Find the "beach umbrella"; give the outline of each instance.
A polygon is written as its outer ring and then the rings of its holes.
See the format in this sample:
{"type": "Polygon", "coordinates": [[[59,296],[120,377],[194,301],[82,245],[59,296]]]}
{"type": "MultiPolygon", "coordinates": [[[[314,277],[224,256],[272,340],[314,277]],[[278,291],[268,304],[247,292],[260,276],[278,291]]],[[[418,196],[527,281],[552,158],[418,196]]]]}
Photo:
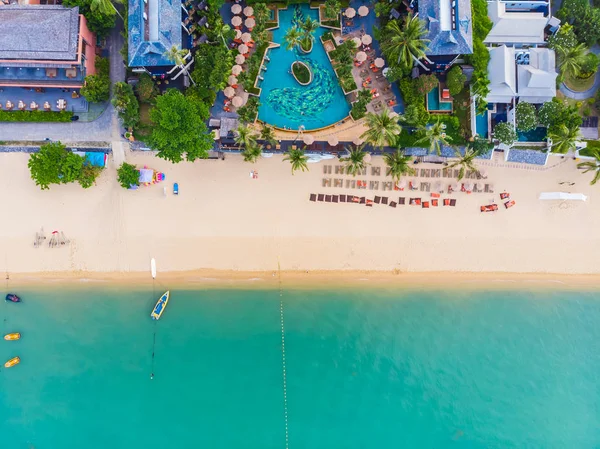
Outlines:
{"type": "Polygon", "coordinates": [[[355,57],[357,61],[362,62],[366,60],[367,59],[367,55],[365,52],[361,51],[358,51],[355,57]]]}
{"type": "MultiPolygon", "coordinates": [[[[232,68],[232,74],[237,76],[238,75],[243,71],[242,67],[239,65],[234,65],[232,68]]],[[[242,56],[243,58],[243,55],[239,55],[242,56]]]]}
{"type": "Polygon", "coordinates": [[[233,4],[231,8],[231,12],[234,14],[241,14],[239,13],[243,10],[242,9],[241,5],[237,4],[233,4]]]}
{"type": "Polygon", "coordinates": [[[480,169],[479,172],[480,176],[485,179],[487,178],[488,174],[486,169],[480,169]]]}
{"type": "Polygon", "coordinates": [[[364,17],[368,15],[369,14],[369,10],[367,6],[363,5],[359,7],[358,12],[359,16],[364,17]]]}
{"type": "Polygon", "coordinates": [[[364,157],[364,162],[369,163],[371,162],[372,158],[371,154],[370,153],[366,153],[364,157]]]}
{"type": "Polygon", "coordinates": [[[228,84],[231,86],[237,85],[238,84],[238,80],[234,75],[230,75],[228,79],[228,84]]]}
{"type": "Polygon", "coordinates": [[[362,44],[361,39],[359,37],[356,37],[352,38],[352,40],[357,48],[361,46],[362,44]]]}
{"type": "Polygon", "coordinates": [[[473,189],[473,183],[469,181],[464,183],[465,190],[470,191],[474,190],[473,189]]]}
{"type": "Polygon", "coordinates": [[[436,181],[433,188],[435,192],[442,192],[443,190],[442,186],[442,182],[440,181],[436,181]]]}
{"type": "Polygon", "coordinates": [[[235,60],[236,64],[240,65],[245,63],[246,61],[246,57],[245,59],[244,55],[238,54],[235,58],[235,60]]]}
{"type": "Polygon", "coordinates": [[[246,32],[242,34],[241,37],[242,42],[246,43],[251,41],[252,40],[252,36],[250,33],[246,32]]]}
{"type": "Polygon", "coordinates": [[[248,6],[244,8],[243,12],[246,17],[250,17],[253,16],[254,12],[253,8],[250,6],[248,6]]]}
{"type": "Polygon", "coordinates": [[[401,179],[396,185],[399,189],[403,189],[407,187],[407,183],[405,179],[401,179]]]}
{"type": "Polygon", "coordinates": [[[242,31],[237,29],[235,29],[235,35],[234,39],[238,40],[240,39],[242,35],[242,31]]]}
{"type": "Polygon", "coordinates": [[[353,142],[353,144],[357,146],[361,145],[364,141],[359,137],[355,137],[352,142],[353,142]]]}
{"type": "Polygon", "coordinates": [[[387,67],[382,70],[382,74],[385,76],[387,76],[388,73],[390,69],[388,68],[390,67],[387,67]]]}
{"type": "Polygon", "coordinates": [[[372,42],[372,38],[370,35],[366,34],[362,36],[361,40],[362,44],[367,45],[371,44],[372,42]]]}
{"type": "Polygon", "coordinates": [[[355,17],[356,13],[356,11],[354,8],[350,7],[348,7],[345,11],[344,13],[346,17],[351,18],[355,17]]]}
{"type": "Polygon", "coordinates": [[[454,182],[450,185],[453,191],[457,191],[460,190],[460,184],[458,182],[454,182]]]}
{"type": "Polygon", "coordinates": [[[244,102],[243,98],[238,96],[234,96],[232,100],[232,105],[235,107],[241,107],[244,103],[244,102]]]}
{"type": "Polygon", "coordinates": [[[334,146],[338,145],[339,141],[339,139],[334,135],[333,135],[329,137],[327,141],[330,146],[334,146]]]}
{"type": "Polygon", "coordinates": [[[231,98],[235,96],[235,90],[231,87],[229,86],[225,88],[223,92],[224,92],[224,94],[227,98],[231,98]]]}
{"type": "Polygon", "coordinates": [[[255,25],[255,21],[254,18],[247,18],[244,23],[245,23],[245,25],[248,29],[252,29],[255,25]]]}
{"type": "Polygon", "coordinates": [[[231,24],[235,27],[241,26],[242,22],[242,18],[239,16],[234,16],[231,20],[231,24]]]}
{"type": "Polygon", "coordinates": [[[307,145],[309,145],[313,143],[315,139],[313,135],[308,134],[303,136],[303,142],[307,145]]]}
{"type": "Polygon", "coordinates": [[[414,180],[410,180],[410,183],[412,187],[413,188],[417,187],[417,180],[413,179],[414,180]]]}
{"type": "Polygon", "coordinates": [[[376,58],[374,61],[374,65],[379,68],[382,68],[385,64],[385,63],[384,59],[380,58],[376,58]]]}
{"type": "Polygon", "coordinates": [[[248,53],[249,49],[247,45],[243,44],[242,44],[238,46],[238,51],[240,54],[244,54],[248,53]]]}

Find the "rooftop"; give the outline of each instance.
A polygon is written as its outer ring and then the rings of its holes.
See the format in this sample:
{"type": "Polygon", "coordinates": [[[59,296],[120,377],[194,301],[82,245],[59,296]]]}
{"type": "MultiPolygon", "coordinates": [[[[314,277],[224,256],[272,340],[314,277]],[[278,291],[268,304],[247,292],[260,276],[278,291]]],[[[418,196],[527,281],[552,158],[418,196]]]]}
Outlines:
{"type": "Polygon", "coordinates": [[[182,9],[180,0],[141,0],[129,0],[128,26],[129,46],[128,44],[129,67],[142,67],[171,66],[174,64],[163,55],[174,45],[180,46],[182,42],[182,9]]]}
{"type": "Polygon", "coordinates": [[[541,44],[545,42],[544,31],[549,19],[541,12],[506,12],[506,3],[497,0],[488,2],[488,16],[493,21],[493,26],[490,32],[484,41],[485,43],[530,44],[541,44]]]}
{"type": "Polygon", "coordinates": [[[446,55],[471,54],[473,52],[471,6],[470,0],[418,0],[418,7],[420,19],[425,21],[426,28],[429,32],[426,37],[430,40],[429,47],[426,54],[431,56],[446,55]]]}
{"type": "Polygon", "coordinates": [[[70,8],[54,5],[28,5],[24,6],[16,5],[0,6],[0,59],[33,60],[47,60],[68,61],[77,60],[79,25],[79,7],[70,8]]]}

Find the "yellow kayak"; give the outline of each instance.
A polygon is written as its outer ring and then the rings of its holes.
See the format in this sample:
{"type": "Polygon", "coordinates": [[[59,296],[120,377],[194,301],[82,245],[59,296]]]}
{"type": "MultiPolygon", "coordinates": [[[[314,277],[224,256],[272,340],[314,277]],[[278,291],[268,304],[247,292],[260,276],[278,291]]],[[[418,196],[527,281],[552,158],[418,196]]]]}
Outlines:
{"type": "Polygon", "coordinates": [[[20,358],[18,357],[14,357],[5,363],[4,366],[5,368],[9,368],[14,366],[20,363],[20,358]]]}
{"type": "Polygon", "coordinates": [[[15,333],[10,333],[5,335],[4,338],[5,340],[9,341],[18,340],[21,338],[21,334],[17,332],[15,333]]]}

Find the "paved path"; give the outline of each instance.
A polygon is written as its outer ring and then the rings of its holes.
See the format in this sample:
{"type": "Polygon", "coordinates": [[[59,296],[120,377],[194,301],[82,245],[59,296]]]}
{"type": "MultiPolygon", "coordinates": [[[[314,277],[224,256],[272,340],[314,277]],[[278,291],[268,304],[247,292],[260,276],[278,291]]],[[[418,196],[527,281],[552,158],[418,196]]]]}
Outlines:
{"type": "MultiPolygon", "coordinates": [[[[42,141],[48,138],[52,140],[59,140],[63,142],[86,141],[86,142],[111,141],[117,139],[122,134],[118,122],[115,126],[116,115],[113,106],[109,105],[99,118],[91,122],[47,123],[19,122],[0,122],[0,141],[42,141]]],[[[125,68],[119,51],[123,45],[123,38],[120,33],[123,25],[120,20],[107,39],[109,50],[111,77],[112,82],[125,81],[125,68]]]]}

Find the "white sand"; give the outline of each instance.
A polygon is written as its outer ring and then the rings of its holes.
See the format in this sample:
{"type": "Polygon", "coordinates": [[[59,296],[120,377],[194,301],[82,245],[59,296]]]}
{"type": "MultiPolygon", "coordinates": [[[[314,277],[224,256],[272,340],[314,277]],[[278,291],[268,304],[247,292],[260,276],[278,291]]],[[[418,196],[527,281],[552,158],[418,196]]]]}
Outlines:
{"type": "MultiPolygon", "coordinates": [[[[590,175],[581,175],[571,160],[545,171],[488,166],[488,181],[495,184],[496,194],[454,193],[458,206],[426,209],[405,205],[395,209],[377,204],[373,208],[352,204],[311,203],[308,199],[310,193],[360,193],[366,196],[429,196],[420,192],[374,192],[320,187],[325,163],[310,164],[310,172],[291,175],[289,163],[276,156],[253,165],[242,162],[241,157],[228,155],[226,161],[205,161],[173,165],[146,153],[127,154],[127,161],[165,171],[168,182],[134,191],[123,190],[117,183],[113,164],[101,176],[97,186],[84,191],[77,185],[54,186],[43,192],[30,180],[26,154],[0,154],[0,202],[4,213],[0,225],[0,269],[12,273],[149,271],[150,257],[156,257],[159,272],[207,269],[246,271],[276,270],[280,261],[282,270],[378,270],[406,272],[436,271],[598,274],[600,208],[596,203],[600,186],[589,186],[590,175]],[[53,229],[63,231],[72,243],[64,248],[33,248],[34,235],[42,226],[48,236],[53,229]],[[589,197],[587,203],[538,201],[540,191],[584,192],[589,197]],[[505,211],[497,194],[505,189],[510,192],[517,206],[505,211]],[[481,214],[478,207],[494,199],[502,208],[496,213],[481,214]],[[172,195],[172,182],[180,184],[180,196],[172,195]],[[259,171],[259,180],[248,177],[251,169],[259,171]],[[576,182],[571,188],[557,185],[561,181],[576,182]],[[163,196],[163,187],[168,187],[168,196],[163,196]]],[[[373,158],[372,165],[384,167],[381,158],[373,158]]],[[[385,179],[368,175],[364,179],[385,179]]]]}

